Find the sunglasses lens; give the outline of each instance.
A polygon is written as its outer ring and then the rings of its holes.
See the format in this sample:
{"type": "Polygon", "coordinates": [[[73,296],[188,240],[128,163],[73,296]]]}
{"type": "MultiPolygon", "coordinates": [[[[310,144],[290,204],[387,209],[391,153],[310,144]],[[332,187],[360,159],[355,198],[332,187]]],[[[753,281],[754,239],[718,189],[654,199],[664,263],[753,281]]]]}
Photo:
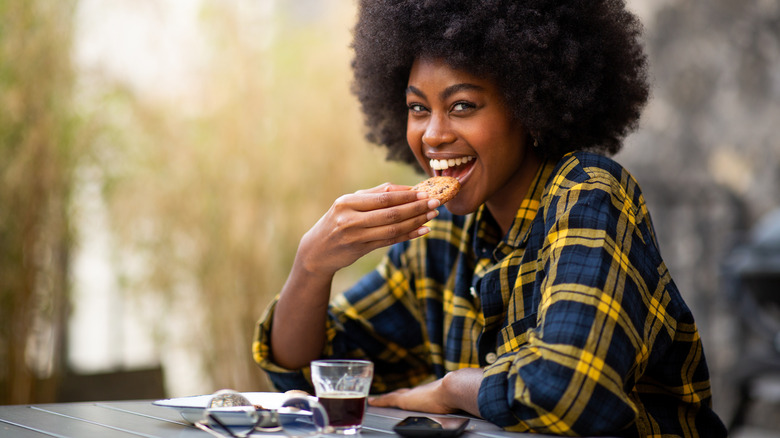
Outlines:
{"type": "Polygon", "coordinates": [[[294,436],[303,436],[319,434],[325,432],[328,425],[328,417],[326,412],[322,406],[316,401],[301,397],[295,397],[284,402],[282,406],[278,411],[280,425],[287,434],[294,436]]]}
{"type": "Polygon", "coordinates": [[[205,410],[203,418],[196,426],[215,435],[234,437],[247,435],[258,428],[262,431],[278,431],[282,429],[285,434],[294,437],[304,437],[326,433],[328,429],[328,417],[326,411],[314,398],[306,397],[294,397],[286,400],[278,410],[256,410],[254,406],[240,394],[230,391],[220,391],[213,396],[208,406],[205,410]]]}
{"type": "Polygon", "coordinates": [[[241,435],[246,434],[253,430],[258,423],[260,418],[254,407],[237,406],[235,407],[224,407],[210,408],[206,410],[204,420],[212,429],[236,435],[241,435]]]}

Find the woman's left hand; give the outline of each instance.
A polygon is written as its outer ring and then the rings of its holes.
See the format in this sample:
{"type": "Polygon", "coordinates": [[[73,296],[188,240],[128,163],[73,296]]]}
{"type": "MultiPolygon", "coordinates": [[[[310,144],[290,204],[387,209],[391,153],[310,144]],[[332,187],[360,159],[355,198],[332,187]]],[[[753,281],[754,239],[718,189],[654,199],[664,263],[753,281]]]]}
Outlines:
{"type": "Polygon", "coordinates": [[[409,388],[401,389],[382,395],[370,398],[368,403],[372,406],[381,407],[393,407],[405,410],[443,414],[452,413],[458,410],[444,403],[443,398],[439,396],[442,378],[433,382],[410,389],[409,388]]]}
{"type": "Polygon", "coordinates": [[[409,389],[401,389],[382,395],[369,398],[369,405],[379,407],[393,407],[405,410],[441,414],[446,414],[464,411],[479,417],[477,398],[483,370],[479,368],[468,368],[450,372],[442,378],[430,383],[409,389]]]}

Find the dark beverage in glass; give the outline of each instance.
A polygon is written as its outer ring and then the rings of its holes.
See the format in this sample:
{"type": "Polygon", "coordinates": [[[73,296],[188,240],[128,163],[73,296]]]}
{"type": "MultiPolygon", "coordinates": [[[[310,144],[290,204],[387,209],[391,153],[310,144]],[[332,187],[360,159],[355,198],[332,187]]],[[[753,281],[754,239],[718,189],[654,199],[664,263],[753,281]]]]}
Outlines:
{"type": "Polygon", "coordinates": [[[373,374],[373,363],[366,360],[340,359],[312,360],[311,367],[311,376],[319,402],[327,412],[329,419],[329,428],[337,434],[352,435],[360,432],[366,407],[366,398],[370,391],[373,374]]]}
{"type": "Polygon", "coordinates": [[[318,396],[318,399],[328,413],[330,426],[337,428],[347,428],[358,427],[362,424],[366,403],[366,396],[358,392],[336,392],[318,396]]]}

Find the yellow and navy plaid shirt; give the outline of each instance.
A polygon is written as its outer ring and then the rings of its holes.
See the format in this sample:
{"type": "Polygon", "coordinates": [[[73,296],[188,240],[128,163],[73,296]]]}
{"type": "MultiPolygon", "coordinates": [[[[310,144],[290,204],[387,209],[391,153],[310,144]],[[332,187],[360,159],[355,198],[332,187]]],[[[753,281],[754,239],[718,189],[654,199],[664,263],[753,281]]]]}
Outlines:
{"type": "MultiPolygon", "coordinates": [[[[484,418],[508,430],[567,435],[588,435],[714,437],[726,436],[726,430],[711,408],[710,382],[698,330],[660,256],[651,221],[637,183],[627,171],[607,157],[579,151],[542,166],[521,205],[510,231],[504,237],[485,206],[469,216],[453,216],[443,208],[426,236],[393,246],[379,267],[331,303],[327,342],[323,357],[361,357],[375,362],[374,393],[410,387],[464,367],[484,367],[484,378],[479,391],[479,409],[484,418]]],[[[258,325],[253,357],[280,389],[309,388],[308,370],[286,370],[273,363],[269,346],[273,303],[258,325]]]]}

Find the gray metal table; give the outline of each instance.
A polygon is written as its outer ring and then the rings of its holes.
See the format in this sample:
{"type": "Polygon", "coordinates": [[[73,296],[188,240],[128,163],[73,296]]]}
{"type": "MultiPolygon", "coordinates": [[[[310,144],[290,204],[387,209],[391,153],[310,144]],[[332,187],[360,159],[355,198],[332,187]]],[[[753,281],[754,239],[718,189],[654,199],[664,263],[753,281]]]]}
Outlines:
{"type": "MultiPolygon", "coordinates": [[[[147,437],[162,438],[182,437],[205,438],[211,436],[186,422],[175,409],[152,405],[151,401],[109,401],[95,402],[0,406],[0,437],[40,438],[44,437],[79,438],[147,437]]],[[[392,431],[392,427],[400,420],[415,413],[402,410],[370,407],[367,412],[361,437],[366,438],[386,438],[392,436],[401,438],[392,431]]],[[[473,419],[462,438],[503,438],[542,437],[537,435],[506,432],[483,420],[473,419]]],[[[253,437],[286,437],[286,435],[270,433],[254,433],[253,437]]]]}

